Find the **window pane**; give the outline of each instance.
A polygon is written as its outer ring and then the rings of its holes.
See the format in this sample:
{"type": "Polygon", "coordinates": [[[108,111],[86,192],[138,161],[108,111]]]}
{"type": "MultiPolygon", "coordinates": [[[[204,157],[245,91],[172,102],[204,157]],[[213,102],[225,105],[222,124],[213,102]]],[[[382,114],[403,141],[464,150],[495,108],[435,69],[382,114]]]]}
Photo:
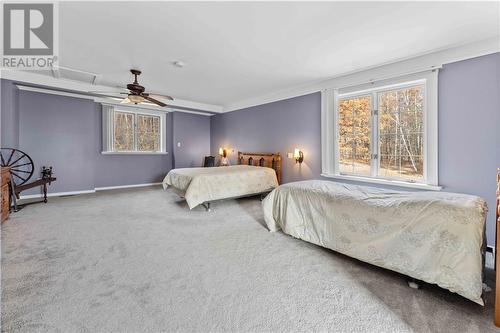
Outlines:
{"type": "Polygon", "coordinates": [[[378,94],[379,104],[379,151],[380,155],[379,176],[390,178],[396,178],[419,181],[423,181],[423,133],[424,129],[423,124],[423,86],[416,86],[407,88],[382,92],[378,94]]]}
{"type": "Polygon", "coordinates": [[[160,116],[138,115],[137,118],[138,123],[137,126],[137,142],[139,151],[160,151],[161,147],[160,142],[160,116]]]}
{"type": "Polygon", "coordinates": [[[352,173],[353,171],[353,160],[352,155],[344,153],[341,152],[340,154],[339,171],[342,173],[352,173]]]}
{"type": "Polygon", "coordinates": [[[340,155],[339,168],[341,173],[348,173],[369,176],[371,168],[370,148],[371,134],[370,130],[371,108],[371,96],[362,96],[353,98],[343,99],[339,101],[338,111],[339,131],[339,151],[340,155]]]}
{"type": "Polygon", "coordinates": [[[399,160],[396,156],[392,155],[382,155],[381,153],[380,157],[379,176],[386,178],[400,178],[399,169],[400,167],[399,160]]]}
{"type": "Polygon", "coordinates": [[[134,151],[134,115],[130,113],[118,112],[114,112],[114,151],[134,151]]]}
{"type": "Polygon", "coordinates": [[[423,179],[423,160],[422,156],[412,156],[412,159],[408,156],[381,155],[380,159],[379,176],[386,178],[394,178],[407,180],[422,181],[423,179]]]}

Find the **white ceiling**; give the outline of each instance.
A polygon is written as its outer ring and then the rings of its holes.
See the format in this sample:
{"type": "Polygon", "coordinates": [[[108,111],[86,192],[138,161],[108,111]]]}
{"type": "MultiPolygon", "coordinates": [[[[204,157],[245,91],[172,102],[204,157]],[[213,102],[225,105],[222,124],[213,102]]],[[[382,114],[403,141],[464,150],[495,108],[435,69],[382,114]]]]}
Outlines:
{"type": "Polygon", "coordinates": [[[60,65],[103,75],[100,84],[115,86],[131,82],[130,67],[143,70],[140,82],[151,91],[171,95],[177,98],[211,104],[228,105],[310,82],[326,79],[344,73],[455,46],[499,36],[499,2],[349,2],[288,2],[183,2],[169,3],[105,2],[61,2],[59,6],[60,65]],[[183,69],[171,65],[174,60],[183,60],[187,65],[183,69]]]}

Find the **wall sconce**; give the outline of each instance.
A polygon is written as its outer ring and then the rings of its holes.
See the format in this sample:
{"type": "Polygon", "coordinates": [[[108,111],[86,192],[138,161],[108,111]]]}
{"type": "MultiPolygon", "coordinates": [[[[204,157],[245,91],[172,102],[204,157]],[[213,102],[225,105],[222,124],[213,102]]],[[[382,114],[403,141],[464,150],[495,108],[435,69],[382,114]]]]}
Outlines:
{"type": "Polygon", "coordinates": [[[224,148],[220,147],[219,150],[219,155],[222,157],[226,158],[227,156],[227,150],[224,148]]]}
{"type": "Polygon", "coordinates": [[[229,161],[227,157],[227,149],[225,148],[220,147],[219,150],[219,154],[221,158],[220,162],[220,166],[227,166],[229,165],[229,161]]]}
{"type": "Polygon", "coordinates": [[[304,159],[304,156],[302,151],[297,148],[295,148],[294,151],[294,156],[296,163],[302,163],[304,159]]]}

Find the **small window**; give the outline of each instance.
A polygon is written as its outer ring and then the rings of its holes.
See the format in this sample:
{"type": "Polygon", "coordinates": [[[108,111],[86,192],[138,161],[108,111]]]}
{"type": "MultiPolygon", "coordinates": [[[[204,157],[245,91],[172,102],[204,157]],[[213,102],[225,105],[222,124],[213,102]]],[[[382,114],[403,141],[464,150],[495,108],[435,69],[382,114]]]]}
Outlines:
{"type": "Polygon", "coordinates": [[[148,110],[129,110],[115,109],[113,106],[103,105],[103,153],[165,153],[165,135],[164,130],[165,114],[151,112],[148,110]]]}

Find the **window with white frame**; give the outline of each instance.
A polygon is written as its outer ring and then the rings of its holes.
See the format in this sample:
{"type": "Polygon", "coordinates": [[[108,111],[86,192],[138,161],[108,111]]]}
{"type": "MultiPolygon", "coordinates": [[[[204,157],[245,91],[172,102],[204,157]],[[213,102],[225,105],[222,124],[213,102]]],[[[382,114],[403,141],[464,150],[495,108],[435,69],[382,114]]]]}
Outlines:
{"type": "Polygon", "coordinates": [[[144,109],[115,107],[111,105],[103,105],[103,153],[166,153],[165,136],[165,113],[144,109]]]}
{"type": "Polygon", "coordinates": [[[322,95],[323,101],[322,119],[323,175],[339,178],[378,183],[385,183],[406,186],[438,189],[437,174],[437,72],[429,72],[399,78],[351,86],[345,88],[325,90],[322,95]]]}

